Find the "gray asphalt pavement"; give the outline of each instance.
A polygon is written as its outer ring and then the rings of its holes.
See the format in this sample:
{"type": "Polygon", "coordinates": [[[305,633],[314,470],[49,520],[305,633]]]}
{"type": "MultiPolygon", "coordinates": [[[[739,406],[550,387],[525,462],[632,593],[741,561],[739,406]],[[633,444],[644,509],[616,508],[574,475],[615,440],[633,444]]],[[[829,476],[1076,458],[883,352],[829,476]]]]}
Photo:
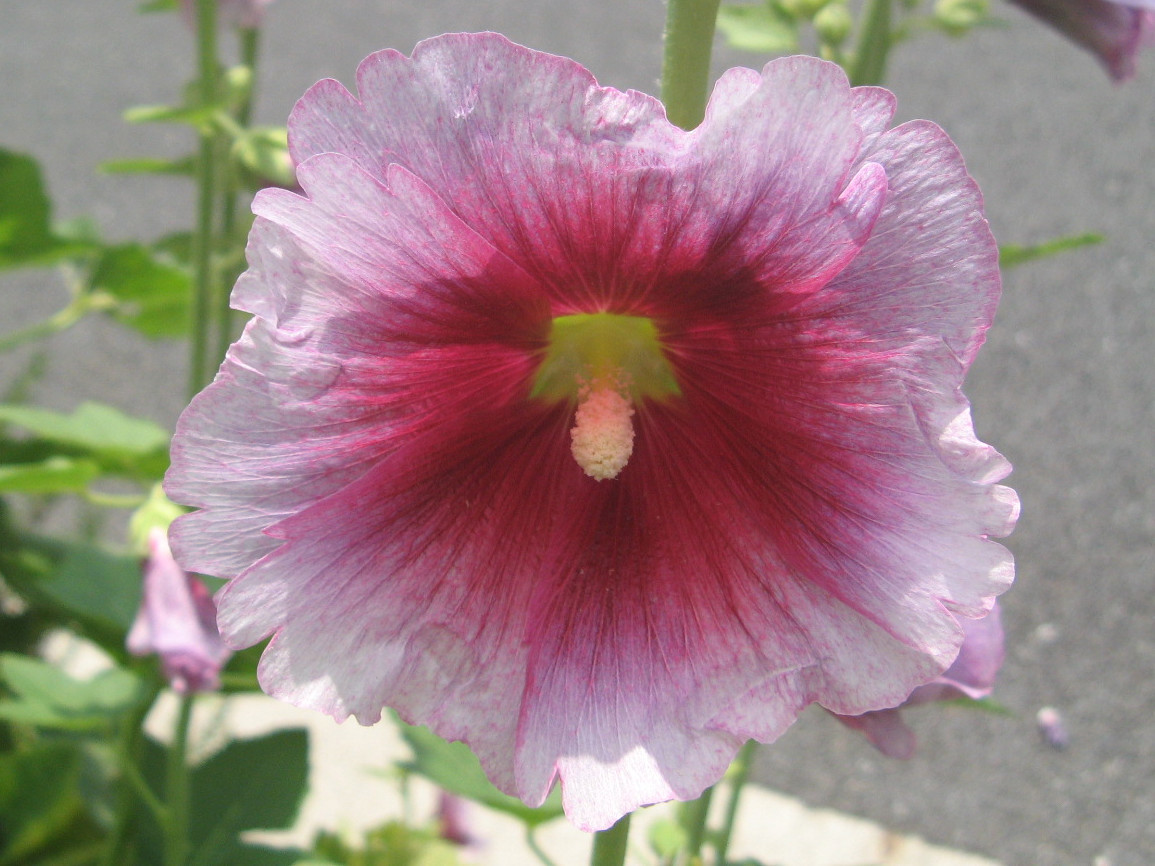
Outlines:
{"type": "MultiPolygon", "coordinates": [[[[808,713],[779,743],[762,751],[759,778],[784,792],[1020,866],[1150,866],[1155,860],[1155,389],[1152,354],[1155,288],[1155,48],[1141,59],[1138,80],[1114,87],[1092,58],[1006,5],[998,5],[1008,27],[987,29],[959,42],[932,34],[897,50],[889,79],[903,119],[926,116],[944,126],[961,148],[986,195],[989,219],[1002,243],[1025,243],[1092,230],[1104,233],[1105,244],[1010,271],[1000,315],[967,385],[980,435],[1012,459],[1024,514],[1010,545],[1019,559],[1019,581],[1003,602],[1010,654],[996,696],[1013,715],[997,716],[957,709],[921,709],[908,714],[923,747],[913,762],[890,762],[818,710],[808,713]],[[1033,717],[1045,704],[1058,708],[1070,730],[1070,747],[1058,752],[1040,742],[1033,717]]],[[[179,154],[190,145],[181,129],[126,127],[118,117],[128,106],[169,101],[192,68],[191,39],[173,16],[137,16],[134,0],[3,0],[0,4],[0,145],[34,153],[43,161],[59,217],[94,216],[110,238],[152,237],[184,225],[191,213],[189,188],[180,181],[96,177],[97,162],[138,155],[179,154]]],[[[450,30],[494,29],[530,46],[575,57],[607,84],[655,92],[660,56],[661,0],[329,0],[279,0],[268,13],[260,117],[282,124],[293,102],[316,78],[334,76],[350,84],[359,59],[388,45],[408,52],[419,38],[450,30]]],[[[46,371],[33,390],[38,402],[67,410],[83,399],[103,400],[171,425],[183,404],[183,348],[129,338],[108,323],[92,321],[53,341],[46,371]]],[[[36,321],[63,305],[65,296],[53,272],[0,277],[0,331],[36,321]]],[[[0,388],[32,357],[24,351],[0,359],[0,388]]],[[[720,49],[716,66],[760,65],[764,58],[720,49]]]]}

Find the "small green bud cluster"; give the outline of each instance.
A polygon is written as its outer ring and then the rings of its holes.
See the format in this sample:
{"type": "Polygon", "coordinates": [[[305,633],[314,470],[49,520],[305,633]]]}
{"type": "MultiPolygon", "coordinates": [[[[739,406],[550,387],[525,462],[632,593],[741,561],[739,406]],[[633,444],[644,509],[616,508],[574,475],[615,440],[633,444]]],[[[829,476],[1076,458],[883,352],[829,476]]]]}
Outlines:
{"type": "Polygon", "coordinates": [[[797,20],[811,20],[830,0],[778,0],[780,6],[786,13],[797,20]]]}
{"type": "Polygon", "coordinates": [[[988,0],[936,0],[933,14],[934,22],[953,36],[961,36],[987,19],[989,12],[988,0]]]}
{"type": "Polygon", "coordinates": [[[834,49],[839,48],[851,34],[854,26],[853,18],[846,4],[836,1],[825,4],[813,17],[813,25],[816,33],[822,45],[834,49]]]}

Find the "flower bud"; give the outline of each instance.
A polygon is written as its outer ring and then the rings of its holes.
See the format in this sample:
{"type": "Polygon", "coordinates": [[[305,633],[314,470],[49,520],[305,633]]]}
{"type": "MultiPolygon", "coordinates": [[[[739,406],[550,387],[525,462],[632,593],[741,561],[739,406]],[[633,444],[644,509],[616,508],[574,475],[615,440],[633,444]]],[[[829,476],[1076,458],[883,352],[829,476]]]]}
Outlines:
{"type": "Polygon", "coordinates": [[[134,655],[156,654],[160,657],[166,678],[173,689],[180,693],[217,690],[220,671],[233,653],[224,645],[216,624],[216,609],[208,590],[199,579],[183,571],[173,558],[164,529],[154,528],[149,535],[150,553],[144,564],[142,603],[126,640],[127,649],[134,655]]]}
{"type": "Polygon", "coordinates": [[[958,36],[964,34],[987,19],[989,11],[989,6],[987,0],[937,0],[934,9],[934,21],[952,35],[958,36]]]}
{"type": "Polygon", "coordinates": [[[789,14],[796,19],[801,20],[805,20],[813,18],[830,0],[781,0],[779,5],[789,14]]]}
{"type": "Polygon", "coordinates": [[[813,20],[814,29],[822,43],[827,46],[837,48],[845,41],[852,31],[854,23],[849,10],[844,4],[836,2],[827,5],[818,11],[813,20]]]}

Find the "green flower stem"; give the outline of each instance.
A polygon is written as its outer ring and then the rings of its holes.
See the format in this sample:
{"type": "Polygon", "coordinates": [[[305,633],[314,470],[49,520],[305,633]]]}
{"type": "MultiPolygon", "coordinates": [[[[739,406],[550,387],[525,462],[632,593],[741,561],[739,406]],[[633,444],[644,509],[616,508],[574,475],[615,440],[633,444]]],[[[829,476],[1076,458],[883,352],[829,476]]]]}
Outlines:
{"type": "Polygon", "coordinates": [[[159,684],[151,684],[148,692],[122,720],[117,745],[117,762],[120,773],[115,814],[111,830],[103,845],[103,853],[99,861],[100,866],[117,866],[124,862],[124,846],[132,822],[137,796],[143,801],[157,822],[163,827],[167,821],[166,810],[141,776],[136,766],[143,738],[142,725],[160,690],[159,684]]]}
{"type": "Polygon", "coordinates": [[[664,54],[661,81],[661,96],[670,121],[686,130],[695,128],[704,117],[709,81],[710,63],[718,9],[721,0],[668,0],[664,54]]]}
{"type": "Polygon", "coordinates": [[[623,866],[625,860],[631,816],[627,814],[608,830],[596,832],[591,859],[591,866],[623,866]]]}
{"type": "Polygon", "coordinates": [[[165,784],[165,795],[168,818],[164,834],[164,866],[184,866],[188,861],[190,796],[187,755],[188,737],[194,697],[190,694],[181,696],[178,717],[172,742],[168,751],[165,784]]]}
{"type": "MultiPolygon", "coordinates": [[[[228,118],[232,124],[231,137],[235,140],[251,123],[257,77],[257,67],[259,56],[259,29],[247,28],[239,31],[241,62],[249,71],[248,85],[236,111],[235,119],[228,118]]],[[[233,339],[233,312],[230,306],[230,289],[240,271],[227,266],[220,280],[216,309],[216,349],[214,357],[218,361],[222,360],[233,339]]],[[[221,235],[230,246],[241,243],[241,239],[233,237],[236,231],[239,193],[235,172],[230,172],[223,197],[221,223],[221,235]]]]}
{"type": "MultiPolygon", "coordinates": [[[[208,357],[214,289],[212,267],[213,237],[213,218],[218,158],[217,133],[208,127],[200,129],[200,143],[196,172],[197,194],[197,219],[192,242],[192,261],[194,276],[193,320],[189,377],[189,398],[202,389],[207,382],[210,374],[208,357]]],[[[218,93],[218,66],[216,32],[216,0],[197,0],[198,87],[201,106],[216,104],[218,93]]]]}
{"type": "Polygon", "coordinates": [[[731,777],[729,781],[730,793],[726,808],[723,825],[718,837],[717,846],[717,863],[725,864],[734,827],[741,793],[749,777],[757,745],[756,741],[750,740],[740,750],[731,769],[731,777]]]}
{"type": "Polygon", "coordinates": [[[712,786],[706,789],[698,799],[683,804],[681,808],[681,823],[687,834],[687,856],[691,859],[701,856],[701,850],[705,837],[709,810],[714,790],[712,786]]]}
{"type": "Polygon", "coordinates": [[[100,507],[134,509],[141,507],[147,500],[147,496],[140,494],[112,494],[90,489],[86,489],[82,494],[86,501],[100,507]]]}
{"type": "Polygon", "coordinates": [[[237,673],[222,671],[219,676],[222,690],[228,692],[261,692],[259,682],[254,673],[237,673]]]}
{"type": "Polygon", "coordinates": [[[864,10],[860,35],[853,65],[848,72],[852,86],[879,85],[884,81],[887,58],[891,45],[891,24],[893,0],[867,0],[864,10]]]}
{"type": "Polygon", "coordinates": [[[259,55],[260,32],[258,28],[248,28],[240,30],[241,62],[250,72],[249,85],[237,113],[237,119],[240,125],[247,128],[251,121],[257,78],[257,67],[259,55]]]}
{"type": "MultiPolygon", "coordinates": [[[[166,826],[169,821],[169,810],[159,798],[134,764],[128,763],[121,769],[129,788],[140,800],[160,827],[166,826]]],[[[114,864],[120,861],[113,860],[114,864]]]]}

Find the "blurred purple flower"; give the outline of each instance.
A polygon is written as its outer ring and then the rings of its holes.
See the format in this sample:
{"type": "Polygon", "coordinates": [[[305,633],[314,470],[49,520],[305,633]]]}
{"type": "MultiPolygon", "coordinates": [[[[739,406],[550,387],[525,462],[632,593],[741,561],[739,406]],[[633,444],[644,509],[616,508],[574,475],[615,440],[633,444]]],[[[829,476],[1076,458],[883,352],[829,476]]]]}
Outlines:
{"type": "Polygon", "coordinates": [[[1046,744],[1057,750],[1065,749],[1069,743],[1069,734],[1065,723],[1059,711],[1053,707],[1048,706],[1040,709],[1036,716],[1036,724],[1041,737],[1046,744]]]}
{"type": "Polygon", "coordinates": [[[1070,39],[1096,55],[1116,81],[1127,80],[1135,75],[1135,57],[1141,47],[1152,42],[1155,37],[1155,0],[1128,0],[1122,3],[1111,0],[1011,0],[1016,4],[1057,29],[1070,39]]]}
{"type": "MultiPolygon", "coordinates": [[[[260,26],[265,12],[265,8],[274,0],[219,0],[218,12],[220,21],[225,24],[235,27],[252,29],[260,26]]],[[[180,0],[182,13],[190,26],[196,21],[196,8],[197,0],[180,0]]]]}
{"type": "Polygon", "coordinates": [[[456,845],[466,847],[477,845],[479,841],[470,823],[470,803],[464,797],[442,790],[439,794],[437,815],[439,826],[439,834],[441,838],[456,845]]]}
{"type": "Polygon", "coordinates": [[[963,620],[964,640],[955,662],[941,676],[927,684],[916,688],[900,706],[853,716],[835,715],[845,726],[861,731],[875,747],[889,757],[907,759],[913,756],[917,745],[915,734],[903,721],[900,713],[903,708],[936,701],[964,698],[979,699],[990,695],[1004,659],[1004,637],[998,603],[983,620],[963,620]]]}
{"type": "Polygon", "coordinates": [[[150,552],[144,566],[142,603],[126,640],[127,649],[135,655],[159,654],[165,675],[173,689],[180,693],[216,690],[219,686],[219,673],[231,654],[222,641],[217,627],[215,606],[207,588],[199,579],[183,571],[172,556],[164,529],[154,528],[149,537],[150,552]]]}

